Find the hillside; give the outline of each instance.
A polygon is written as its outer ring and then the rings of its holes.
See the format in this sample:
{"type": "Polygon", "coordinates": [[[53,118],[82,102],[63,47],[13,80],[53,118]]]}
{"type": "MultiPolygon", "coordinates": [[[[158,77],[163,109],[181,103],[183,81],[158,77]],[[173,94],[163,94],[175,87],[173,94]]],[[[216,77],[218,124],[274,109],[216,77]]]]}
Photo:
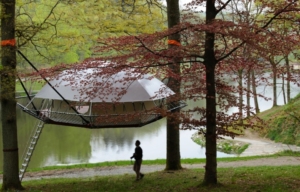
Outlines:
{"type": "Polygon", "coordinates": [[[276,142],[280,142],[286,144],[291,144],[295,145],[300,146],[300,109],[299,111],[300,105],[300,94],[299,94],[294,98],[286,105],[274,107],[258,114],[258,116],[265,121],[264,128],[260,132],[263,136],[275,141],[276,142]]]}

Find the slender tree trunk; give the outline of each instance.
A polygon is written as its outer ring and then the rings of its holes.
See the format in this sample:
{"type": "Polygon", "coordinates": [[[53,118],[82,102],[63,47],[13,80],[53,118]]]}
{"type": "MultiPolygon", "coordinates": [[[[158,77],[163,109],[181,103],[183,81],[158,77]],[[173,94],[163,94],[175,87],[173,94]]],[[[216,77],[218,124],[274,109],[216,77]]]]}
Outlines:
{"type": "Polygon", "coordinates": [[[284,104],[286,104],[286,99],[285,86],[284,73],[282,73],[282,88],[283,96],[284,104]]]}
{"type": "Polygon", "coordinates": [[[3,179],[2,190],[6,190],[11,189],[19,190],[23,189],[19,177],[19,168],[18,145],[17,134],[16,111],[15,88],[16,72],[15,31],[15,24],[14,20],[15,16],[15,0],[1,0],[1,15],[2,13],[1,22],[1,62],[2,66],[1,73],[1,108],[2,130],[3,154],[3,179]]]}
{"type": "MultiPolygon", "coordinates": [[[[205,32],[205,41],[204,64],[206,68],[206,118],[207,121],[206,126],[206,132],[205,136],[206,140],[206,162],[204,179],[203,183],[206,185],[213,185],[217,184],[217,147],[216,142],[217,144],[216,125],[216,99],[215,76],[215,69],[217,62],[215,55],[214,49],[215,39],[215,33],[205,32]]],[[[217,12],[215,6],[215,0],[206,0],[206,24],[210,24],[215,19],[217,12]]]]}
{"type": "Polygon", "coordinates": [[[273,107],[277,106],[277,70],[276,66],[274,62],[270,63],[272,64],[273,78],[273,104],[272,108],[273,107]]]}
{"type": "Polygon", "coordinates": [[[253,69],[251,73],[252,79],[251,77],[252,81],[252,88],[254,96],[254,104],[256,113],[257,115],[260,111],[258,101],[256,88],[255,73],[253,69]]]}
{"type": "Polygon", "coordinates": [[[287,88],[286,93],[287,91],[287,102],[289,102],[291,98],[290,94],[291,92],[290,84],[291,78],[290,66],[288,56],[287,57],[286,55],[285,60],[287,75],[287,80],[286,84],[287,88]]]}
{"type": "MultiPolygon", "coordinates": [[[[166,166],[165,170],[177,170],[182,168],[180,160],[181,160],[180,153],[180,136],[179,123],[176,116],[179,112],[179,110],[175,110],[173,115],[167,117],[167,149],[166,166]]],[[[168,28],[171,28],[176,25],[179,24],[180,20],[179,4],[179,0],[167,0],[167,10],[168,24],[168,28]]],[[[168,87],[173,90],[176,94],[177,100],[180,93],[180,80],[170,77],[168,83],[168,87]]],[[[174,58],[174,64],[170,66],[171,70],[176,74],[180,75],[180,58],[174,58]]],[[[169,35],[169,40],[174,40],[180,42],[180,34],[175,34],[170,36],[169,35]]],[[[176,45],[169,44],[169,49],[176,49],[176,45]]]]}
{"type": "Polygon", "coordinates": [[[241,124],[242,122],[243,106],[243,70],[238,70],[238,77],[239,93],[239,101],[238,105],[240,117],[239,120],[241,124]]]}
{"type": "Polygon", "coordinates": [[[250,75],[251,71],[250,73],[251,70],[247,70],[247,92],[246,96],[247,102],[247,117],[250,117],[250,104],[251,106],[250,99],[251,83],[251,73],[250,75]]]}

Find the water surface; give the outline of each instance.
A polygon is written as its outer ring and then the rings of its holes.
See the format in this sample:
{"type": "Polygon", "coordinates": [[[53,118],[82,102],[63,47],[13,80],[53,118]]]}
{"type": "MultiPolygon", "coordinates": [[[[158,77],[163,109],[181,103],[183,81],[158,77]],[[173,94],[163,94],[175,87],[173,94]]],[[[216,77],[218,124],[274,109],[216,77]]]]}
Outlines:
{"type": "MultiPolygon", "coordinates": [[[[140,128],[127,128],[97,129],[94,130],[82,128],[53,125],[45,125],[28,168],[34,168],[55,165],[83,163],[91,163],[121,160],[127,160],[130,164],[130,158],[134,150],[134,146],[135,140],[139,139],[144,152],[144,159],[150,160],[157,159],[166,159],[166,118],[155,122],[140,128]]],[[[23,154],[26,150],[25,147],[30,138],[35,126],[38,121],[31,116],[17,109],[18,137],[20,161],[23,154]]],[[[205,148],[201,147],[192,141],[191,136],[197,131],[183,130],[180,133],[180,148],[181,158],[205,158],[205,148]]],[[[261,111],[268,109],[272,107],[272,101],[266,101],[259,98],[259,103],[261,111]]],[[[272,97],[272,88],[260,86],[257,93],[262,93],[267,96],[272,97]]],[[[278,105],[283,104],[282,93],[278,92],[278,105]]],[[[294,85],[292,91],[292,96],[298,94],[300,90],[294,85]]],[[[197,105],[204,106],[204,101],[193,103],[188,102],[189,106],[197,105]]],[[[233,156],[218,151],[218,157],[222,157],[233,156]]],[[[229,113],[236,111],[237,109],[232,108],[229,113]]],[[[2,161],[0,161],[0,172],[2,169],[2,161]]],[[[2,159],[3,153],[0,153],[0,158],[2,159]]],[[[2,149],[2,142],[0,142],[0,146],[2,149]]]]}

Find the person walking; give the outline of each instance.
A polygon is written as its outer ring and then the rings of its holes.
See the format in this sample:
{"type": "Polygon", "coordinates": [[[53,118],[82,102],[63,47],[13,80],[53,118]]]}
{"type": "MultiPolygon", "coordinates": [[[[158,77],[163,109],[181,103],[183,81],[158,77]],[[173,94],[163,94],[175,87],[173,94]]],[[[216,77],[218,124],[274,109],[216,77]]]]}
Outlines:
{"type": "Polygon", "coordinates": [[[135,151],[131,158],[131,159],[134,158],[135,160],[134,164],[133,169],[136,173],[136,181],[137,181],[143,178],[144,176],[145,175],[140,172],[142,162],[143,152],[142,148],[140,147],[140,143],[141,144],[139,140],[136,140],[135,145],[136,146],[135,151]]]}

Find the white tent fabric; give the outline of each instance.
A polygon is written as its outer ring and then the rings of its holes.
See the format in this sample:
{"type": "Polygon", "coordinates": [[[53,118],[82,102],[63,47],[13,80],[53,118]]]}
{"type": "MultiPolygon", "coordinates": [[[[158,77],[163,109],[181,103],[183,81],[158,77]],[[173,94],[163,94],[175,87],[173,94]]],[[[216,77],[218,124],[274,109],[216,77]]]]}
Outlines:
{"type": "MultiPolygon", "coordinates": [[[[144,75],[127,72],[119,72],[109,77],[102,77],[96,74],[98,69],[85,69],[75,73],[70,70],[62,72],[57,78],[49,81],[52,86],[67,100],[71,101],[94,102],[131,102],[148,101],[162,99],[174,94],[174,92],[158,79],[148,74],[144,75]]],[[[56,100],[63,100],[48,83],[35,95],[35,98],[51,99],[56,100]]]]}

